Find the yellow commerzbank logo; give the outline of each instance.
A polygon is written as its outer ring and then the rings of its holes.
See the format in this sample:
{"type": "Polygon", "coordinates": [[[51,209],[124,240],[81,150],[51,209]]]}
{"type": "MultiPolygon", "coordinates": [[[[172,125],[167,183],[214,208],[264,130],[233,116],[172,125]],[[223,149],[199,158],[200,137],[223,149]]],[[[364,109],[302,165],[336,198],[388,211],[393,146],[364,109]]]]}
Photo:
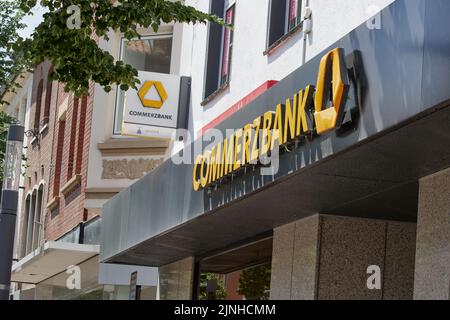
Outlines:
{"type": "Polygon", "coordinates": [[[294,94],[292,98],[287,98],[284,104],[280,103],[275,107],[275,111],[268,111],[243,127],[237,130],[233,134],[217,144],[211,149],[196,157],[193,170],[193,189],[197,191],[207,187],[228,175],[237,171],[243,166],[256,163],[271,151],[276,145],[281,146],[300,137],[315,133],[319,135],[335,129],[341,124],[349,89],[349,82],[344,60],[343,48],[336,48],[325,55],[320,62],[316,87],[312,84],[294,94]],[[308,116],[313,109],[313,116],[308,116]]]}
{"type": "Polygon", "coordinates": [[[139,89],[138,94],[139,97],[143,106],[145,107],[154,108],[160,109],[161,108],[168,97],[167,93],[163,85],[160,81],[145,81],[141,88],[139,89]],[[149,90],[154,86],[160,98],[160,100],[156,100],[146,99],[145,97],[149,91],[149,90]]]}

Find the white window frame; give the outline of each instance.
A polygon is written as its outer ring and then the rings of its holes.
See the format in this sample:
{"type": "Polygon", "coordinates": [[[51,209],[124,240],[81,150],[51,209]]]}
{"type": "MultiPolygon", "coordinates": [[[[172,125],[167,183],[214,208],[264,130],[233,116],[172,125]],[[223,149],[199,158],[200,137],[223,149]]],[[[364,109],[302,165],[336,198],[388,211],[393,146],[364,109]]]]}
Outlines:
{"type": "MultiPolygon", "coordinates": [[[[223,83],[222,82],[223,60],[224,47],[225,45],[224,41],[226,29],[227,28],[223,27],[221,43],[220,58],[220,62],[218,78],[218,88],[219,88],[226,83],[230,81],[231,67],[231,63],[229,62],[233,60],[231,58],[230,55],[230,51],[228,54],[228,80],[223,83]]],[[[235,21],[236,8],[235,3],[236,5],[236,0],[226,0],[224,3],[223,18],[225,21],[227,11],[234,6],[233,15],[233,21],[235,21]]],[[[234,43],[234,31],[229,31],[233,33],[233,41],[234,43]]],[[[231,52],[232,54],[232,49],[231,52]]]]}
{"type": "Polygon", "coordinates": [[[286,7],[285,26],[285,34],[289,33],[292,29],[296,28],[300,23],[301,23],[302,19],[301,15],[303,11],[302,5],[303,7],[303,1],[301,0],[296,0],[301,3],[297,3],[298,7],[300,10],[299,16],[297,16],[297,22],[290,30],[289,26],[290,20],[289,21],[290,11],[290,1],[292,0],[286,0],[286,7]]]}

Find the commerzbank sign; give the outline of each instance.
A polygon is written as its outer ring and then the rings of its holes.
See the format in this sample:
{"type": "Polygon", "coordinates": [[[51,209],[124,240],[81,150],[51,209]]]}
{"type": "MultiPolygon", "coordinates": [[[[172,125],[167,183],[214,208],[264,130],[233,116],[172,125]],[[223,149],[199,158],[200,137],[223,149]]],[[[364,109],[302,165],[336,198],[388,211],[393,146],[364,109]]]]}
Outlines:
{"type": "Polygon", "coordinates": [[[180,127],[179,115],[180,107],[180,93],[181,77],[174,75],[142,71],[138,71],[138,75],[141,85],[138,90],[130,89],[124,94],[122,124],[121,134],[126,135],[144,137],[170,139],[175,131],[180,127]]]}
{"type": "Polygon", "coordinates": [[[258,164],[263,157],[265,157],[277,148],[305,136],[321,135],[339,127],[342,122],[346,102],[350,85],[344,61],[344,53],[342,48],[336,48],[325,55],[321,60],[319,67],[316,85],[309,85],[279,103],[271,110],[266,112],[236,131],[231,135],[196,157],[194,164],[192,178],[193,189],[197,191],[210,187],[226,177],[236,173],[243,167],[252,164],[258,164]]]}

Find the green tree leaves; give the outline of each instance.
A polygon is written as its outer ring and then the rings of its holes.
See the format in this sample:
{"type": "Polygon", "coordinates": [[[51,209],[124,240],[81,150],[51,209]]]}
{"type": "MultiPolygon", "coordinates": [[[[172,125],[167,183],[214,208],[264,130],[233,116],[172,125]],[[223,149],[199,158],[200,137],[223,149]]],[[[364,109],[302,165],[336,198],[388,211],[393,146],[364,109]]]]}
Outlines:
{"type": "Polygon", "coordinates": [[[14,89],[13,83],[14,77],[20,73],[24,66],[24,61],[21,54],[21,50],[16,50],[15,45],[19,38],[18,31],[19,30],[25,27],[21,22],[24,13],[19,8],[19,4],[14,0],[0,0],[0,90],[8,88],[14,89]]]}
{"type": "MultiPolygon", "coordinates": [[[[99,84],[107,91],[111,90],[111,85],[117,84],[124,88],[135,88],[138,83],[137,72],[133,67],[120,61],[114,61],[112,54],[98,47],[98,39],[102,37],[107,40],[109,31],[122,32],[127,39],[139,37],[138,27],[153,28],[156,32],[162,23],[176,22],[195,23],[203,23],[210,22],[223,24],[222,20],[217,17],[197,10],[178,1],[158,0],[123,0],[119,2],[108,0],[77,0],[59,1],[41,0],[40,5],[48,10],[44,15],[44,21],[38,26],[30,39],[18,39],[16,49],[23,52],[24,60],[30,68],[46,60],[51,61],[54,66],[54,73],[51,78],[64,83],[66,91],[72,91],[78,96],[87,94],[90,80],[99,84]],[[67,20],[70,16],[66,9],[71,5],[77,5],[80,9],[81,25],[80,29],[72,29],[67,27],[67,20]]],[[[37,5],[36,0],[20,0],[22,10],[27,13],[37,5]]]]}
{"type": "Polygon", "coordinates": [[[227,294],[221,277],[219,274],[211,273],[201,273],[200,275],[199,292],[199,299],[202,300],[208,300],[207,287],[209,281],[214,281],[218,284],[217,285],[216,291],[214,295],[216,300],[223,300],[225,299],[227,294]]]}
{"type": "Polygon", "coordinates": [[[271,264],[263,265],[243,270],[241,276],[239,280],[239,293],[245,296],[249,300],[268,300],[269,296],[270,285],[271,271],[271,264]]]}

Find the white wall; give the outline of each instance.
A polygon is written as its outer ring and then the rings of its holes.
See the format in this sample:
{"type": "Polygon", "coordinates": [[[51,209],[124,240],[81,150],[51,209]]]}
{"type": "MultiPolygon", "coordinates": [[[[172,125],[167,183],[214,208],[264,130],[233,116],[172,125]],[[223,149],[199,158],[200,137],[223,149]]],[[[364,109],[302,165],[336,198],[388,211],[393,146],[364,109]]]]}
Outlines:
{"type": "MultiPolygon", "coordinates": [[[[205,106],[200,105],[203,99],[204,81],[206,59],[207,25],[183,25],[183,37],[181,74],[192,76],[192,98],[191,115],[192,123],[190,129],[196,134],[200,129],[259,86],[269,80],[281,80],[301,65],[304,53],[307,61],[337,40],[371,17],[372,8],[382,9],[394,0],[309,0],[312,10],[313,32],[307,36],[305,47],[303,32],[299,32],[268,56],[262,55],[266,48],[268,21],[269,0],[236,0],[236,8],[230,85],[228,89],[205,106]]],[[[191,5],[203,11],[209,11],[209,0],[187,0],[186,4],[191,5]]],[[[303,6],[308,2],[303,0],[303,6]]]]}
{"type": "Polygon", "coordinates": [[[326,48],[358,26],[372,17],[374,12],[379,12],[395,0],[309,0],[310,6],[313,12],[313,32],[308,40],[306,55],[308,60],[312,58],[326,48]]]}

